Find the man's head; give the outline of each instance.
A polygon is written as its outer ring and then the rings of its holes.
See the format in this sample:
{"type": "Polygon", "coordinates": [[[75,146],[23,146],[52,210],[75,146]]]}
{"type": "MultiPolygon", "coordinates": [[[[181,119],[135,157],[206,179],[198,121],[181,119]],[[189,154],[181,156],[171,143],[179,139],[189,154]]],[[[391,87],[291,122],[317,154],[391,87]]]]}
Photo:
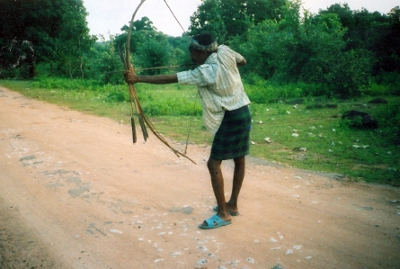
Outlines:
{"type": "Polygon", "coordinates": [[[191,54],[192,61],[196,62],[195,63],[200,65],[204,63],[208,57],[208,56],[217,51],[218,47],[218,45],[215,39],[212,35],[207,33],[203,33],[195,36],[192,38],[190,43],[189,50],[191,54]]]}

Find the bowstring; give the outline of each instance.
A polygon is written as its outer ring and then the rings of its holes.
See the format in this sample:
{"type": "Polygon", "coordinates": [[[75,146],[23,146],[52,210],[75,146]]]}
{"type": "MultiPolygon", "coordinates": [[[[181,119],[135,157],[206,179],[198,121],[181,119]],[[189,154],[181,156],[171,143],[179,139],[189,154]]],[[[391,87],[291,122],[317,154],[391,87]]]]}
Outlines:
{"type": "Polygon", "coordinates": [[[186,32],[183,27],[182,25],[177,18],[172,10],[168,4],[166,0],[164,0],[165,3],[168,8],[177,22],[181,28],[184,34],[185,32],[186,34],[186,32]]]}
{"type": "MultiPolygon", "coordinates": [[[[184,153],[185,154],[187,153],[187,149],[189,141],[189,139],[191,132],[193,122],[192,118],[193,120],[194,113],[191,118],[189,120],[188,134],[187,134],[185,146],[184,153]]],[[[166,0],[164,0],[164,2],[177,22],[181,28],[184,34],[186,34],[186,32],[183,27],[179,20],[178,19],[175,15],[173,11],[169,5],[166,0]]],[[[195,102],[193,107],[193,111],[194,111],[198,98],[199,94],[197,91],[195,102]]],[[[189,36],[187,36],[188,38],[189,40],[189,36]]]]}
{"type": "MultiPolygon", "coordinates": [[[[189,120],[188,134],[187,134],[184,153],[185,154],[187,153],[187,149],[189,141],[189,138],[191,133],[193,121],[194,113],[193,113],[189,120]]],[[[193,107],[193,111],[194,111],[196,106],[199,95],[199,93],[197,90],[196,96],[195,103],[194,101],[193,107]]]]}

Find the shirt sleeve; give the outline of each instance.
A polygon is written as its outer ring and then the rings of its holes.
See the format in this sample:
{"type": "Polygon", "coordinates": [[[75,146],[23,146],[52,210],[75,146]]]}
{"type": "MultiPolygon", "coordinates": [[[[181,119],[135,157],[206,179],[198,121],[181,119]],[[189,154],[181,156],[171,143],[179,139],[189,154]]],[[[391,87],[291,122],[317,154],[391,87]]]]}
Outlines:
{"type": "Polygon", "coordinates": [[[177,73],[178,83],[181,84],[196,84],[192,82],[194,82],[191,78],[190,73],[189,75],[189,71],[181,71],[183,72],[179,72],[177,73]]]}
{"type": "Polygon", "coordinates": [[[240,54],[234,51],[231,51],[234,53],[236,61],[236,63],[240,63],[241,62],[244,60],[244,57],[240,54]]]}
{"type": "Polygon", "coordinates": [[[178,82],[179,84],[196,85],[202,87],[213,84],[215,84],[215,77],[212,65],[205,64],[200,66],[193,70],[186,71],[180,72],[177,73],[178,82]]]}
{"type": "Polygon", "coordinates": [[[226,53],[223,53],[229,55],[229,57],[233,57],[235,59],[236,63],[239,63],[243,61],[244,59],[244,57],[242,55],[228,47],[228,46],[223,45],[222,44],[220,48],[226,53]]]}

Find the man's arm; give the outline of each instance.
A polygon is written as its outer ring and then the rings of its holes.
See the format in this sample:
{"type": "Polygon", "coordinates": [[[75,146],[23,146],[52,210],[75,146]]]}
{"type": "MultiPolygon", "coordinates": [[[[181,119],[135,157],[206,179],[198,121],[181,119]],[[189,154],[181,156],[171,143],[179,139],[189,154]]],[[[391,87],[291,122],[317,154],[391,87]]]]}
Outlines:
{"type": "Polygon", "coordinates": [[[140,83],[155,84],[166,84],[177,83],[178,79],[176,74],[169,75],[165,75],[145,76],[137,76],[134,71],[129,70],[131,71],[128,71],[124,72],[124,76],[126,83],[130,84],[134,84],[140,82],[140,83]]]}

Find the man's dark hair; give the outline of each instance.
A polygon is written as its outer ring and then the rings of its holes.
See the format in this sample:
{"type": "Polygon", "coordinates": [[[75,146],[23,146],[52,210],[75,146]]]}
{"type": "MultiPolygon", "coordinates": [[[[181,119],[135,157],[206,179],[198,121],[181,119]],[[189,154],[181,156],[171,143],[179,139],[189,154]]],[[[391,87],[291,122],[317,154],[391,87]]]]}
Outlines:
{"type": "Polygon", "coordinates": [[[197,41],[200,45],[207,46],[208,46],[214,42],[215,42],[215,39],[213,35],[209,33],[201,33],[201,34],[194,36],[193,39],[197,41]]]}
{"type": "Polygon", "coordinates": [[[209,54],[211,54],[217,51],[217,45],[218,45],[213,35],[208,33],[202,33],[193,37],[192,38],[191,43],[189,46],[189,51],[193,52],[196,51],[204,51],[208,53],[209,54]]]}

